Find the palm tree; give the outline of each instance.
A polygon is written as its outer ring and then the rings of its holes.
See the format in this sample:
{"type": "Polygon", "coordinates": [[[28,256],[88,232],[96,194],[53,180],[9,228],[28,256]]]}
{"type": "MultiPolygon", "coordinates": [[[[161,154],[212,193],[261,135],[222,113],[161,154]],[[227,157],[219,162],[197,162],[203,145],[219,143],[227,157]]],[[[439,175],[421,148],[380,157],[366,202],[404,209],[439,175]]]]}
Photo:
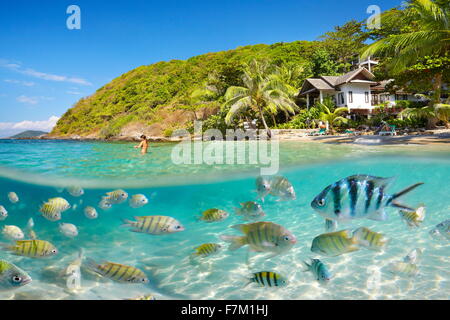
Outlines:
{"type": "Polygon", "coordinates": [[[446,104],[436,104],[433,106],[427,106],[419,108],[406,108],[399,114],[409,119],[436,119],[443,122],[448,129],[450,126],[449,122],[450,114],[450,105],[446,104]]]}
{"type": "MultiPolygon", "coordinates": [[[[426,56],[445,56],[450,50],[450,7],[446,1],[420,0],[409,0],[406,6],[405,10],[389,11],[382,15],[382,20],[389,21],[400,20],[408,24],[409,21],[414,21],[412,31],[388,36],[368,46],[362,54],[362,58],[366,58],[370,55],[374,55],[392,57],[389,67],[395,73],[403,71],[408,67],[417,63],[418,60],[426,56]]],[[[433,85],[434,95],[433,103],[439,103],[442,83],[442,72],[438,72],[434,77],[433,85]]]]}
{"type": "Polygon", "coordinates": [[[281,111],[294,114],[297,107],[289,94],[289,90],[276,74],[270,72],[271,67],[266,63],[260,63],[254,60],[244,68],[243,80],[244,86],[232,86],[228,88],[225,94],[225,101],[224,106],[230,108],[226,116],[225,121],[229,125],[237,114],[242,113],[250,109],[256,112],[263,124],[269,138],[271,137],[271,132],[265,120],[264,113],[268,113],[274,115],[281,111]]]}
{"type": "Polygon", "coordinates": [[[334,109],[334,103],[332,103],[331,99],[327,100],[326,98],[323,103],[318,103],[317,106],[321,111],[319,117],[319,119],[329,124],[330,131],[333,135],[335,132],[334,127],[339,125],[343,123],[347,123],[349,120],[342,116],[343,113],[348,112],[348,107],[341,107],[334,109]]]}

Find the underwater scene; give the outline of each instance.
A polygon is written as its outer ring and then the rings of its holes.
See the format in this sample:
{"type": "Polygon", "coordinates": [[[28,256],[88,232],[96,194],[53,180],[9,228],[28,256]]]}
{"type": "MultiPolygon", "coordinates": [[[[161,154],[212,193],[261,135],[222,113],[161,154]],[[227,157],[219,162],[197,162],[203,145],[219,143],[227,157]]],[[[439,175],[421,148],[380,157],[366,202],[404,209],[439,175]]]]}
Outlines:
{"type": "Polygon", "coordinates": [[[280,142],[280,171],[274,176],[261,176],[257,165],[174,165],[170,157],[173,143],[150,144],[148,155],[137,155],[131,143],[18,140],[0,140],[0,196],[1,262],[0,299],[245,299],[448,299],[450,295],[450,200],[449,193],[450,149],[446,146],[395,145],[391,146],[339,145],[319,143],[280,142]]]}

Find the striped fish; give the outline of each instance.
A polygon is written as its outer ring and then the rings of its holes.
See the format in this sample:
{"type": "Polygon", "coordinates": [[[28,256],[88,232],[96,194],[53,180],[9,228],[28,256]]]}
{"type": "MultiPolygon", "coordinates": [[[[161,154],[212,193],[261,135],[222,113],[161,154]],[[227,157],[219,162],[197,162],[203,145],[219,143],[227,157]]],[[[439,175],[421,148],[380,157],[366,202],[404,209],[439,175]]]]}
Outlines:
{"type": "Polygon", "coordinates": [[[220,244],[212,243],[205,243],[195,248],[195,252],[193,254],[194,256],[205,257],[212,255],[218,252],[222,247],[220,244]]]}
{"type": "Polygon", "coordinates": [[[50,203],[47,202],[42,205],[39,211],[42,215],[45,218],[50,221],[57,221],[61,219],[62,218],[61,213],[55,206],[50,203]]]}
{"type": "Polygon", "coordinates": [[[425,218],[425,213],[426,209],[425,206],[420,206],[420,207],[413,211],[399,210],[400,217],[404,220],[409,227],[419,227],[424,220],[425,218]]]}
{"type": "Polygon", "coordinates": [[[111,204],[118,204],[124,202],[128,197],[128,193],[121,189],[117,189],[119,190],[115,190],[107,193],[105,194],[107,195],[102,198],[111,204]]]}
{"type": "Polygon", "coordinates": [[[369,229],[365,227],[360,227],[353,232],[354,237],[356,238],[359,244],[369,249],[373,250],[380,251],[385,247],[388,242],[388,240],[383,234],[372,231],[369,229]]]}
{"type": "Polygon", "coordinates": [[[68,201],[65,199],[61,197],[56,197],[54,198],[48,199],[48,201],[47,203],[51,204],[55,209],[62,213],[63,212],[67,210],[71,207],[68,201]]]}
{"type": "Polygon", "coordinates": [[[87,268],[105,277],[118,282],[127,283],[148,283],[149,281],[147,277],[143,271],[134,267],[116,263],[110,262],[105,262],[101,264],[96,264],[94,260],[87,258],[87,268]]]}
{"type": "Polygon", "coordinates": [[[274,272],[268,271],[261,271],[263,272],[258,272],[253,274],[249,281],[246,285],[253,283],[256,283],[263,287],[279,287],[287,285],[287,280],[281,275],[274,272]]]}
{"type": "Polygon", "coordinates": [[[278,201],[295,200],[296,199],[296,195],[294,189],[292,185],[287,178],[280,176],[276,176],[271,179],[270,184],[270,190],[269,194],[280,198],[278,201]]]}
{"type": "Polygon", "coordinates": [[[4,291],[13,290],[32,282],[31,277],[24,271],[15,265],[4,260],[0,260],[0,291],[4,291]]]}
{"type": "Polygon", "coordinates": [[[47,241],[41,240],[19,240],[15,242],[15,245],[3,244],[4,249],[10,251],[15,255],[24,256],[32,258],[38,258],[49,257],[57,254],[59,252],[54,245],[47,241]]]}
{"type": "Polygon", "coordinates": [[[446,219],[448,220],[443,221],[435,226],[430,232],[429,232],[431,236],[439,238],[442,237],[446,238],[446,239],[450,240],[450,219],[446,219]]]}
{"type": "Polygon", "coordinates": [[[264,202],[264,198],[269,194],[270,190],[270,179],[265,177],[259,176],[256,180],[256,191],[258,195],[258,198],[261,199],[262,202],[264,202]]]}
{"type": "Polygon", "coordinates": [[[246,220],[257,220],[265,216],[265,214],[262,209],[261,205],[254,201],[246,201],[248,202],[240,203],[241,207],[242,208],[235,208],[235,212],[236,214],[241,216],[246,220]]]}
{"type": "Polygon", "coordinates": [[[211,208],[213,209],[204,210],[206,211],[202,212],[200,218],[199,216],[199,220],[207,222],[214,222],[221,221],[227,218],[229,215],[226,211],[215,208],[211,208]]]}
{"type": "Polygon", "coordinates": [[[390,195],[386,193],[389,185],[393,180],[392,178],[384,178],[365,175],[353,175],[338,181],[328,186],[319,194],[314,199],[311,203],[311,207],[324,218],[339,221],[346,221],[354,219],[369,218],[369,219],[382,221],[388,219],[384,210],[387,207],[393,207],[413,211],[411,208],[396,202],[397,199],[411,191],[424,183],[417,183],[397,193],[390,195]]]}
{"type": "Polygon", "coordinates": [[[416,276],[418,275],[420,271],[416,264],[412,263],[400,262],[397,262],[393,263],[388,266],[388,270],[392,273],[397,275],[416,276]]]}
{"type": "Polygon", "coordinates": [[[314,238],[312,243],[311,250],[313,252],[327,256],[336,256],[355,251],[359,250],[358,242],[356,238],[352,234],[351,230],[343,230],[335,232],[322,234],[314,238]]]}
{"type": "Polygon", "coordinates": [[[131,221],[123,218],[123,226],[134,227],[130,231],[134,232],[145,233],[154,235],[158,235],[179,232],[186,229],[181,225],[179,221],[171,217],[154,215],[155,216],[149,216],[133,217],[138,221],[131,221]]]}
{"type": "Polygon", "coordinates": [[[318,259],[311,259],[311,260],[310,264],[304,261],[304,263],[307,269],[307,270],[304,271],[311,271],[314,275],[315,279],[321,283],[326,284],[331,280],[332,276],[332,275],[325,264],[318,259]]]}
{"type": "Polygon", "coordinates": [[[228,236],[224,235],[220,236],[221,239],[231,243],[229,247],[230,250],[235,250],[245,245],[249,245],[250,249],[257,252],[271,252],[275,254],[279,254],[292,248],[292,247],[297,241],[296,237],[289,231],[280,225],[270,222],[254,222],[256,223],[241,224],[230,227],[241,231],[245,236],[228,236]]]}

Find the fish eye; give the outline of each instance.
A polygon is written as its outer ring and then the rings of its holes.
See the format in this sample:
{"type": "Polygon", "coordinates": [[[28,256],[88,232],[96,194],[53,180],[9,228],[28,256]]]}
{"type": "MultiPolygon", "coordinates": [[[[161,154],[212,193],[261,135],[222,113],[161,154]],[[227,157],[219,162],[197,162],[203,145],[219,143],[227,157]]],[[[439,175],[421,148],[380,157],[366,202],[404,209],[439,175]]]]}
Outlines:
{"type": "Polygon", "coordinates": [[[145,283],[147,280],[148,279],[142,278],[141,281],[145,283]]]}
{"type": "Polygon", "coordinates": [[[317,204],[320,206],[324,206],[325,204],[325,199],[319,199],[318,201],[317,199],[317,204]]]}
{"type": "Polygon", "coordinates": [[[18,283],[22,281],[22,278],[21,277],[16,275],[17,276],[13,276],[12,280],[14,280],[12,281],[18,283]]]}
{"type": "Polygon", "coordinates": [[[290,237],[288,236],[284,236],[284,238],[283,239],[287,241],[291,240],[290,239],[290,237]]]}
{"type": "Polygon", "coordinates": [[[57,251],[56,249],[52,249],[51,251],[54,255],[55,253],[56,255],[57,251]]]}

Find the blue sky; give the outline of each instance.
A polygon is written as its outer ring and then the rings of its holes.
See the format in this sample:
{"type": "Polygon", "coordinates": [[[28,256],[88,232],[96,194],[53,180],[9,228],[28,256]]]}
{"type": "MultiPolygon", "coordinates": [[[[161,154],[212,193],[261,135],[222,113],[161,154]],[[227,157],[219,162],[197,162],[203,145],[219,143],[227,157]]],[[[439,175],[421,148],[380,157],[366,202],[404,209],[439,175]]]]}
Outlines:
{"type": "Polygon", "coordinates": [[[0,2],[0,136],[30,128],[51,128],[57,118],[82,97],[90,95],[99,87],[133,68],[163,60],[184,59],[203,53],[226,50],[249,44],[284,42],[299,40],[314,40],[322,34],[352,19],[362,20],[368,17],[366,10],[369,5],[376,4],[384,11],[400,4],[400,0],[352,0],[342,1],[330,0],[314,1],[268,0],[186,1],[118,0],[114,1],[92,0],[74,0],[70,1],[54,0],[15,0],[0,2]],[[81,8],[81,30],[70,30],[66,27],[67,7],[74,4],[81,8]]]}

